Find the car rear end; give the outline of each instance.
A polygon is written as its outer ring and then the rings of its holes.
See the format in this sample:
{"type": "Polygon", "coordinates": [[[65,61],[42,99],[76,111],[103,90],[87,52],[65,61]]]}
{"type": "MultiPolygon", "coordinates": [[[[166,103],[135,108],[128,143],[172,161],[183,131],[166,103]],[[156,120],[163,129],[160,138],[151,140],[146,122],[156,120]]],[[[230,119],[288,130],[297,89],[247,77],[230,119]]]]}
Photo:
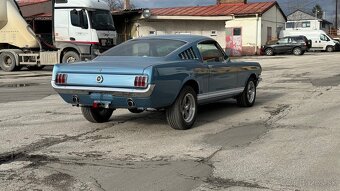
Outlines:
{"type": "Polygon", "coordinates": [[[63,64],[55,65],[51,82],[53,87],[67,103],[69,103],[75,106],[89,107],[120,108],[128,108],[141,107],[146,108],[152,106],[150,97],[153,92],[155,85],[151,83],[152,81],[152,66],[148,63],[141,64],[137,66],[131,64],[125,63],[125,67],[105,67],[106,63],[101,63],[101,64],[89,62],[88,64],[80,63],[78,68],[75,63],[72,66],[63,64]]]}

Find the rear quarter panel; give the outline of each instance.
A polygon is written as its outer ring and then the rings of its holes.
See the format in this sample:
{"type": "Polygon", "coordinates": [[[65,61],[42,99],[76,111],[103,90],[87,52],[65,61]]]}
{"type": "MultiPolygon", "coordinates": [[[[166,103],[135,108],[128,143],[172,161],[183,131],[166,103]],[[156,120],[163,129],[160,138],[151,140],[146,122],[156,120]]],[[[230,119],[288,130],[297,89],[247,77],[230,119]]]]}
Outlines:
{"type": "Polygon", "coordinates": [[[200,90],[203,92],[205,80],[207,83],[207,76],[204,74],[200,74],[193,71],[200,69],[198,68],[204,69],[205,67],[197,62],[199,61],[191,60],[185,61],[179,61],[168,63],[158,65],[153,67],[153,74],[150,82],[156,85],[155,89],[152,95],[153,96],[153,100],[157,100],[157,107],[161,108],[162,107],[166,107],[171,105],[176,99],[181,90],[187,81],[192,80],[196,81],[198,85],[200,90]]]}

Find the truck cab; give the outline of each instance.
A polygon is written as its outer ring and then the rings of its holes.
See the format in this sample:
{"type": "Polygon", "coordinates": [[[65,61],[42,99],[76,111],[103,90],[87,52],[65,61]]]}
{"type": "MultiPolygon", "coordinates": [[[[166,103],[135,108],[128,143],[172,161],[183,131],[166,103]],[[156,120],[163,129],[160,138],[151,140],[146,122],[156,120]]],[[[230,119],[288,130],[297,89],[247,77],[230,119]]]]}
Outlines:
{"type": "Polygon", "coordinates": [[[117,34],[114,25],[111,13],[106,1],[101,0],[56,0],[54,7],[54,46],[61,51],[61,62],[65,63],[68,62],[72,62],[80,60],[88,60],[92,59],[97,55],[106,50],[112,47],[116,44],[116,38],[117,34]]]}

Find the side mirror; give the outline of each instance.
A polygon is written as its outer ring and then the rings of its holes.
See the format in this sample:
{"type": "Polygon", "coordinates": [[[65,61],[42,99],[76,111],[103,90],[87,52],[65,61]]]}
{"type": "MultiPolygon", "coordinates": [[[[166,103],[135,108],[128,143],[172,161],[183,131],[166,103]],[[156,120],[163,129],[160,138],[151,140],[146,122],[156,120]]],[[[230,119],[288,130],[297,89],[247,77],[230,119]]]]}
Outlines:
{"type": "Polygon", "coordinates": [[[225,55],[224,58],[225,61],[228,62],[230,61],[230,59],[228,55],[225,55]]]}

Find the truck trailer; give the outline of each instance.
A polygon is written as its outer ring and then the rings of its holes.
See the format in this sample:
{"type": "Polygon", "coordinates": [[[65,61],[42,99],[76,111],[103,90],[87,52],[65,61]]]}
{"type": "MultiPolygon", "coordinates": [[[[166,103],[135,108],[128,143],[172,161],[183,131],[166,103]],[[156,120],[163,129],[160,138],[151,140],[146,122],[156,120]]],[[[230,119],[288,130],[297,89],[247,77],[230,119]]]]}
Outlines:
{"type": "Polygon", "coordinates": [[[20,69],[22,67],[26,67],[30,69],[39,69],[47,65],[53,65],[59,63],[66,63],[92,59],[104,51],[112,47],[116,44],[117,33],[116,33],[111,13],[107,2],[103,0],[53,0],[51,9],[52,15],[50,40],[47,40],[36,34],[22,16],[18,3],[14,0],[0,0],[0,65],[1,69],[8,72],[20,69]]]}

